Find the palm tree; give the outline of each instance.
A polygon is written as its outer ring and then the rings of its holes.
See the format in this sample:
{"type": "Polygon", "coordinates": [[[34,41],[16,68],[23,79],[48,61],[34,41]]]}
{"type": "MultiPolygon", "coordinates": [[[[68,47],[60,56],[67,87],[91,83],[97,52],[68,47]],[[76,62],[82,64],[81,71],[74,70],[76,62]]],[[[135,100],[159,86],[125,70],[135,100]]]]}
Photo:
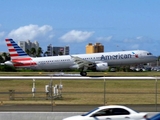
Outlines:
{"type": "Polygon", "coordinates": [[[158,56],[158,61],[160,61],[160,56],[158,56]]]}
{"type": "Polygon", "coordinates": [[[0,56],[0,63],[4,63],[4,60],[1,54],[0,56]]]}
{"type": "Polygon", "coordinates": [[[36,49],[35,48],[31,48],[31,52],[32,56],[34,56],[35,58],[36,54],[36,49]]]}
{"type": "Polygon", "coordinates": [[[39,47],[37,53],[38,51],[37,56],[37,57],[41,57],[41,54],[43,54],[43,51],[41,47],[39,47]]]}
{"type": "Polygon", "coordinates": [[[3,58],[4,56],[4,61],[9,61],[10,59],[10,55],[4,52],[2,54],[3,58]]]}
{"type": "Polygon", "coordinates": [[[28,48],[25,52],[29,55],[31,55],[31,52],[28,48]]]}
{"type": "Polygon", "coordinates": [[[63,55],[63,52],[61,51],[60,50],[59,55],[63,55]]]}
{"type": "Polygon", "coordinates": [[[48,55],[48,51],[47,50],[44,54],[43,52],[43,56],[47,56],[48,55]]]}
{"type": "Polygon", "coordinates": [[[56,53],[53,49],[52,53],[53,51],[53,56],[57,55],[56,54],[56,53]]]}

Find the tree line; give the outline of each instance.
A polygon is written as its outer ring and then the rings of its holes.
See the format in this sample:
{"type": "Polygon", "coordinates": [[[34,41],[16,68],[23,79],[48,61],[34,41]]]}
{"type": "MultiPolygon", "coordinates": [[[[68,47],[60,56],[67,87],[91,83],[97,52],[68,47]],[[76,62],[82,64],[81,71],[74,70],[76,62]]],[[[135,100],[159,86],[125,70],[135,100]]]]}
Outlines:
{"type": "MultiPolygon", "coordinates": [[[[42,57],[48,56],[48,51],[43,52],[42,48],[40,47],[36,50],[35,48],[31,48],[31,50],[27,49],[25,52],[30,56],[35,57],[40,57],[44,56],[42,57]]],[[[52,55],[55,56],[56,55],[55,51],[52,51],[52,55]]],[[[63,55],[63,52],[61,51],[57,54],[59,55],[63,55]]]]}

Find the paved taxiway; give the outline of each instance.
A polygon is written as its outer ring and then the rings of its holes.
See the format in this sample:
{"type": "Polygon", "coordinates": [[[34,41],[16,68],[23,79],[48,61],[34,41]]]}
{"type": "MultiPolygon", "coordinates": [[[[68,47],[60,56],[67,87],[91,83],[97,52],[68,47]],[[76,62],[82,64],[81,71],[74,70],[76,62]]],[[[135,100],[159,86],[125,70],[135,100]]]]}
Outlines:
{"type": "MultiPolygon", "coordinates": [[[[95,108],[99,106],[102,106],[100,105],[57,105],[53,106],[49,105],[1,105],[0,108],[0,112],[86,112],[95,108]]],[[[137,111],[144,112],[159,112],[160,110],[160,105],[154,106],[156,105],[125,105],[137,111]]]]}

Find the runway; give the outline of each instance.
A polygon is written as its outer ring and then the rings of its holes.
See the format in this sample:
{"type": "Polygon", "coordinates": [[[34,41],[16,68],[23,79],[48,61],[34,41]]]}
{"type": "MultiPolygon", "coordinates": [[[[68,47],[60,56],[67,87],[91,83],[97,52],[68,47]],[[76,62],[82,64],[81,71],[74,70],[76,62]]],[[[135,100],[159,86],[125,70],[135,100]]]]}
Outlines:
{"type": "MultiPolygon", "coordinates": [[[[53,106],[49,105],[1,105],[0,108],[0,112],[87,112],[99,106],[102,106],[100,105],[57,105],[53,106]]],[[[160,110],[160,105],[154,106],[156,105],[124,105],[131,108],[137,111],[142,112],[159,112],[160,110]]]]}

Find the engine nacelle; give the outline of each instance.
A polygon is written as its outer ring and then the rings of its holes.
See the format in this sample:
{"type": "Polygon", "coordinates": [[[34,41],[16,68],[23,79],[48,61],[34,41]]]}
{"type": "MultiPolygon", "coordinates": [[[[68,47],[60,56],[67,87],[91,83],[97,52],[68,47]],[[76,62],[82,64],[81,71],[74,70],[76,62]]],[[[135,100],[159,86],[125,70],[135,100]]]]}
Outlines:
{"type": "Polygon", "coordinates": [[[104,71],[108,69],[109,67],[108,68],[108,63],[97,63],[96,66],[96,70],[99,71],[104,71]]]}
{"type": "Polygon", "coordinates": [[[71,69],[79,69],[79,65],[74,65],[69,68],[71,69]]]}
{"type": "Polygon", "coordinates": [[[7,61],[3,64],[10,66],[13,66],[13,63],[11,61],[7,61]]]}

